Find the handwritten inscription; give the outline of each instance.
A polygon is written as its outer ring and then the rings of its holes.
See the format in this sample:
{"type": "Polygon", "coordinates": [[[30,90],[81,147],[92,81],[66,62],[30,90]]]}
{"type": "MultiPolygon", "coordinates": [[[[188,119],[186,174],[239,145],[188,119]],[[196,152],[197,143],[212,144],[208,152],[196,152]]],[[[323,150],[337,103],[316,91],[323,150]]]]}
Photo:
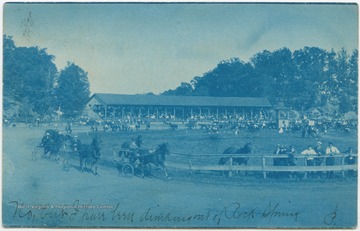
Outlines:
{"type": "MultiPolygon", "coordinates": [[[[181,224],[188,225],[201,223],[211,226],[225,226],[229,221],[232,224],[246,224],[246,222],[253,220],[271,222],[275,223],[280,220],[284,220],[288,223],[295,223],[302,217],[302,212],[292,209],[288,205],[283,206],[279,203],[269,202],[262,206],[254,207],[244,206],[238,202],[234,202],[219,208],[207,209],[202,212],[198,213],[182,215],[176,213],[179,212],[164,208],[158,205],[138,211],[133,211],[124,207],[120,202],[113,205],[94,205],[91,199],[89,203],[82,204],[79,200],[75,200],[71,205],[52,205],[48,204],[42,205],[28,205],[22,202],[12,201],[9,203],[14,207],[12,215],[13,219],[25,219],[32,223],[39,221],[50,220],[63,220],[71,224],[71,222],[89,222],[93,221],[97,224],[106,223],[113,224],[134,224],[138,225],[154,223],[159,224],[169,225],[173,224],[177,225],[181,224]]],[[[329,225],[333,225],[337,215],[337,210],[338,204],[334,210],[325,215],[324,220],[324,224],[329,225]]]]}

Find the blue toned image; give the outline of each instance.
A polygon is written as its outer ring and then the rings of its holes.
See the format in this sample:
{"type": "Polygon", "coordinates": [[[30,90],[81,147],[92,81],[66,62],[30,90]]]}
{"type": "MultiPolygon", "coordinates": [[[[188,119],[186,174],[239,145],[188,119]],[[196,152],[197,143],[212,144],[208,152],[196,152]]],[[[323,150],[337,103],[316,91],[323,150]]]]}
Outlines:
{"type": "Polygon", "coordinates": [[[179,228],[243,229],[292,228],[337,229],[357,227],[358,133],[358,5],[351,1],[347,3],[194,3],[75,3],[4,3],[3,8],[3,111],[2,225],[7,228],[179,228]]]}

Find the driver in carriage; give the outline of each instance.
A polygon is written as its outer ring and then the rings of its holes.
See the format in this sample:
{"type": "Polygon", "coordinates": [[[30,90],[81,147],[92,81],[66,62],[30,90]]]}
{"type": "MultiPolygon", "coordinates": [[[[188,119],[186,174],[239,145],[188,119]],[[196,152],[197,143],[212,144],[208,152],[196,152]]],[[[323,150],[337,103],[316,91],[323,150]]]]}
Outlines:
{"type": "Polygon", "coordinates": [[[42,139],[41,144],[40,142],[40,146],[44,147],[44,155],[49,152],[49,149],[51,144],[52,138],[49,132],[46,132],[42,139]]]}

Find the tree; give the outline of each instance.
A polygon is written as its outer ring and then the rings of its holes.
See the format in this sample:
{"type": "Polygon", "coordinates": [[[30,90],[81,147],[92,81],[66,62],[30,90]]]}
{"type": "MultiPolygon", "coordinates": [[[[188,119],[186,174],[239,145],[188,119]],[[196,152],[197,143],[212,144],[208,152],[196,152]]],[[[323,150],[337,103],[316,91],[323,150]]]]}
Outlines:
{"type": "Polygon", "coordinates": [[[4,110],[14,109],[13,106],[17,105],[22,111],[14,111],[14,113],[21,117],[38,116],[42,116],[49,113],[51,109],[52,96],[52,87],[54,79],[57,73],[57,69],[53,61],[55,57],[52,55],[47,54],[46,49],[41,49],[38,47],[16,47],[11,37],[5,35],[3,39],[4,45],[3,78],[4,110]]]}
{"type": "Polygon", "coordinates": [[[182,82],[181,85],[174,90],[168,90],[162,93],[164,95],[174,95],[187,96],[191,96],[193,94],[193,90],[191,84],[184,82],[182,82]]]}
{"type": "Polygon", "coordinates": [[[253,69],[250,63],[246,63],[242,61],[238,58],[231,58],[233,59],[222,61],[220,62],[215,69],[206,73],[201,77],[195,77],[192,81],[194,88],[194,95],[203,96],[220,96],[224,97],[249,96],[255,95],[256,85],[253,78],[253,69]]]}
{"type": "Polygon", "coordinates": [[[74,117],[79,116],[82,112],[89,98],[90,94],[89,86],[90,86],[86,72],[78,66],[73,63],[68,63],[66,67],[61,71],[57,80],[57,85],[55,91],[56,101],[55,99],[57,109],[60,109],[64,117],[74,117]]]}
{"type": "Polygon", "coordinates": [[[296,101],[294,103],[295,106],[298,105],[297,109],[299,109],[299,106],[307,109],[312,107],[321,106],[322,101],[323,101],[320,95],[322,83],[326,80],[326,75],[325,71],[327,55],[326,51],[317,47],[305,47],[300,50],[294,51],[293,56],[294,62],[297,67],[298,71],[298,75],[297,82],[295,90],[297,89],[298,97],[296,97],[296,101]]]}

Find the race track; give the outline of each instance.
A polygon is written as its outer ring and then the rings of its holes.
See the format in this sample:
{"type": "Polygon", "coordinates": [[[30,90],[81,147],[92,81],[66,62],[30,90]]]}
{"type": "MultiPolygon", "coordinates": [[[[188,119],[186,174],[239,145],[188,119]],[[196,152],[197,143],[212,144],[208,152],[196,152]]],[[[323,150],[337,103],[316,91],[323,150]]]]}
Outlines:
{"type": "Polygon", "coordinates": [[[319,228],[354,227],[357,223],[357,179],[342,179],[315,181],[278,181],[266,180],[255,182],[236,183],[217,181],[202,181],[175,177],[167,181],[162,179],[118,176],[116,169],[105,166],[99,166],[99,177],[87,172],[82,173],[77,169],[77,160],[71,160],[71,169],[65,172],[55,161],[41,158],[35,161],[31,160],[31,150],[42,137],[44,129],[16,128],[3,128],[3,225],[9,227],[27,226],[36,227],[163,227],[171,228],[178,227],[206,227],[221,228],[226,227],[241,228],[246,227],[319,228]]]}

